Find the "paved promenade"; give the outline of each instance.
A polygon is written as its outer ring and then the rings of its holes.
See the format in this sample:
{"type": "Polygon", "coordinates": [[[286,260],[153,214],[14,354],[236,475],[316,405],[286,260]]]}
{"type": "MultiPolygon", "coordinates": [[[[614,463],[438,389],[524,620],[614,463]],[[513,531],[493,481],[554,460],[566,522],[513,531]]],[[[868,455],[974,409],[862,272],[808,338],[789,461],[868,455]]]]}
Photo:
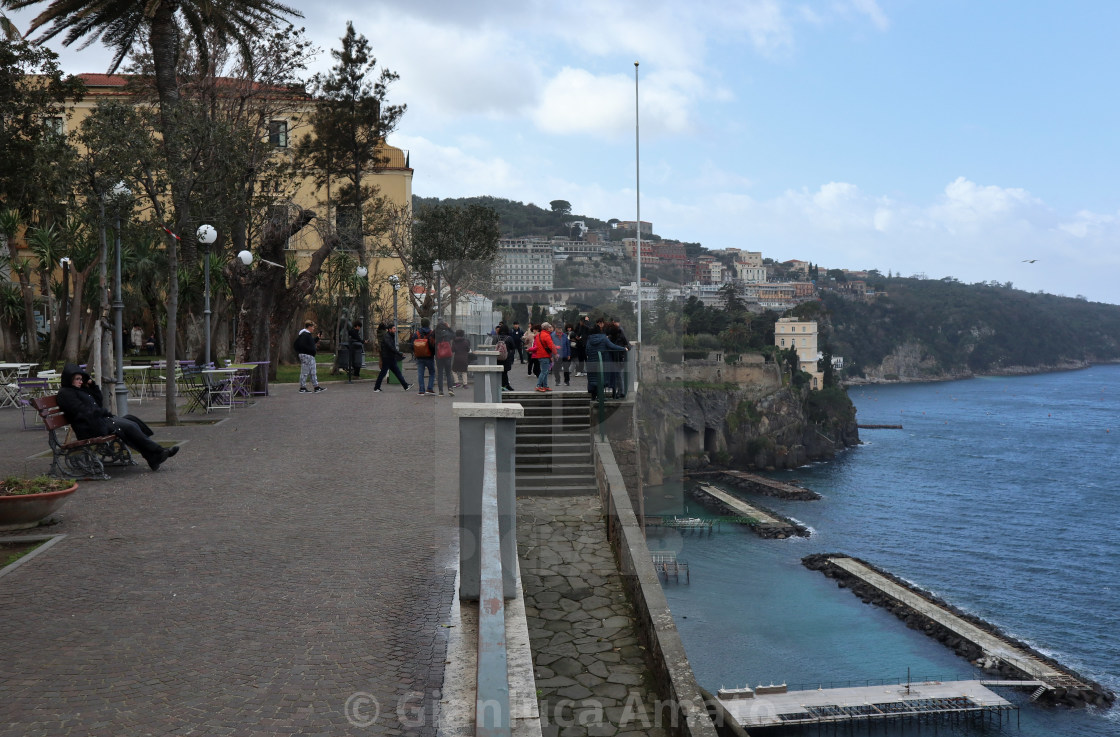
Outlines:
{"type": "MultiPolygon", "coordinates": [[[[434,735],[446,654],[446,618],[455,591],[454,515],[457,498],[457,429],[449,398],[425,398],[391,385],[378,395],[365,380],[351,385],[331,383],[324,394],[298,394],[296,385],[279,385],[251,406],[205,416],[221,424],[156,427],[156,439],[181,441],[183,449],[156,474],[141,467],[111,470],[112,481],[86,481],[59,514],[61,523],[30,533],[62,533],[68,537],[0,580],[0,735],[434,735]]],[[[22,431],[16,410],[0,410],[0,475],[45,473],[49,458],[27,458],[46,449],[45,431],[22,431]]],[[[147,420],[162,419],[162,400],[147,400],[132,411],[147,420]]]]}

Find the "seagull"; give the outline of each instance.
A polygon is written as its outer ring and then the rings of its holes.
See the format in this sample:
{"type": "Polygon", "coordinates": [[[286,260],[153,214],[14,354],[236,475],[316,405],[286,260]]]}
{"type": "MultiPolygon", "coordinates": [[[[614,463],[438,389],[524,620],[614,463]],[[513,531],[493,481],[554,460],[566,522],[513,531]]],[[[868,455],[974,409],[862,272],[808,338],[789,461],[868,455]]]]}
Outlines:
{"type": "Polygon", "coordinates": [[[1038,260],[1036,259],[1024,259],[1023,262],[1026,263],[1034,263],[1038,260]]]}

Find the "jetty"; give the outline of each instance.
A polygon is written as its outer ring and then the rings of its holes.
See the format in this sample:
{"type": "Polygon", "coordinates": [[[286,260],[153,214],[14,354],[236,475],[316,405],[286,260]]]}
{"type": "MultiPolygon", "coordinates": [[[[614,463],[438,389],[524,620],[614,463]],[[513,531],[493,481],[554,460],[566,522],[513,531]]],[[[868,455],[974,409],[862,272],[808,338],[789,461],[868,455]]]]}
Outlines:
{"type": "Polygon", "coordinates": [[[1004,713],[1018,712],[1018,707],[987,688],[980,680],[928,681],[916,683],[790,691],[784,686],[760,686],[756,688],[720,689],[717,699],[729,716],[745,729],[789,725],[834,725],[916,720],[919,724],[938,718],[949,723],[997,721],[1002,725],[1004,713]]]}
{"type": "Polygon", "coordinates": [[[807,527],[756,505],[749,504],[709,484],[699,484],[692,493],[697,498],[720,509],[725,514],[730,515],[733,521],[746,525],[761,537],[783,539],[795,536],[808,537],[810,533],[807,527]]]}
{"type": "Polygon", "coordinates": [[[740,489],[751,492],[783,499],[804,500],[818,500],[822,497],[817,493],[796,483],[782,482],[754,474],[736,470],[720,470],[705,472],[693,472],[690,476],[716,476],[723,482],[740,489]]]}
{"type": "Polygon", "coordinates": [[[857,424],[857,429],[903,429],[903,425],[899,424],[857,424]]]}
{"type": "Polygon", "coordinates": [[[965,614],[928,593],[861,560],[840,554],[807,555],[802,562],[811,569],[819,570],[850,589],[863,600],[887,608],[911,627],[925,631],[986,671],[1023,681],[1038,682],[1030,699],[1073,706],[1108,706],[1113,702],[1115,694],[1004,634],[994,626],[974,616],[965,614]]]}

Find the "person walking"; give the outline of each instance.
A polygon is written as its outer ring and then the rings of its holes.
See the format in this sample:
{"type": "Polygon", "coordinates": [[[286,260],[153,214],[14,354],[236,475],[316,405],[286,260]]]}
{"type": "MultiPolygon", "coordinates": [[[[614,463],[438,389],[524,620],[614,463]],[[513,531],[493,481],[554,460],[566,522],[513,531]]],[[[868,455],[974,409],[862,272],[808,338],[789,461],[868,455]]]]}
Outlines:
{"type": "Polygon", "coordinates": [[[530,323],[529,328],[522,338],[528,357],[527,375],[534,376],[539,376],[539,364],[534,357],[535,355],[535,343],[537,334],[539,331],[539,325],[534,325],[530,323]]]}
{"type": "Polygon", "coordinates": [[[444,384],[446,383],[448,396],[454,396],[452,381],[452,370],[453,354],[452,341],[454,337],[454,333],[445,321],[440,321],[434,331],[433,336],[435,347],[435,359],[436,379],[439,397],[444,395],[444,384]]]}
{"type": "Polygon", "coordinates": [[[590,332],[591,325],[589,316],[583,314],[578,321],[571,335],[572,349],[573,359],[576,378],[585,375],[586,353],[586,342],[590,332]]]}
{"type": "Polygon", "coordinates": [[[69,363],[64,366],[60,379],[61,387],[57,396],[58,405],[79,440],[116,434],[126,445],[142,454],[152,471],[157,471],[165,461],[177,454],[179,446],[166,449],[151,439],[137,423],[125,417],[117,417],[97,403],[91,394],[83,390],[84,375],[78,366],[69,363]]]}
{"type": "Polygon", "coordinates": [[[139,324],[134,323],[132,327],[129,335],[131,343],[131,355],[139,355],[141,345],[144,343],[144,333],[139,324]]]}
{"type": "Polygon", "coordinates": [[[321,332],[315,334],[311,333],[316,324],[311,320],[305,322],[304,328],[300,331],[293,345],[301,364],[299,384],[299,392],[306,393],[326,391],[319,384],[317,378],[316,351],[321,338],[321,332]],[[313,387],[313,391],[307,388],[308,377],[313,387]]]}
{"type": "Polygon", "coordinates": [[[363,323],[359,320],[354,322],[348,333],[350,363],[353,378],[359,378],[362,365],[358,360],[358,356],[364,355],[364,346],[362,336],[362,331],[363,323]]]}
{"type": "Polygon", "coordinates": [[[404,358],[404,354],[399,351],[396,344],[396,325],[388,325],[384,331],[379,341],[380,371],[375,381],[374,392],[380,393],[382,381],[389,372],[393,374],[404,390],[408,391],[410,384],[406,381],[399,368],[399,362],[404,358]]]}
{"type": "Polygon", "coordinates": [[[516,342],[510,333],[509,329],[506,325],[502,324],[498,326],[498,333],[494,341],[499,351],[498,362],[503,368],[501,389],[508,391],[514,391],[509,379],[509,374],[516,356],[516,342]],[[504,347],[505,357],[502,356],[504,347]]]}
{"type": "Polygon", "coordinates": [[[566,323],[563,331],[554,338],[558,351],[558,359],[553,367],[553,374],[556,384],[559,385],[561,378],[563,372],[563,384],[569,387],[571,375],[572,349],[571,334],[573,330],[571,323],[566,323]]]}
{"type": "Polygon", "coordinates": [[[534,346],[531,355],[536,360],[538,372],[536,391],[543,392],[552,391],[548,386],[548,379],[552,360],[556,351],[551,332],[552,328],[550,323],[546,322],[541,324],[535,338],[534,346]]]}
{"type": "Polygon", "coordinates": [[[514,321],[512,328],[508,334],[513,338],[515,346],[515,350],[520,359],[521,364],[526,364],[526,354],[524,342],[524,333],[518,321],[514,321]]]}
{"type": "Polygon", "coordinates": [[[455,336],[451,343],[453,356],[451,368],[455,383],[454,388],[464,388],[468,387],[467,376],[467,370],[470,360],[471,347],[470,340],[465,337],[464,330],[459,329],[455,331],[455,336]]]}
{"type": "Polygon", "coordinates": [[[433,332],[428,318],[422,318],[421,326],[417,331],[413,339],[413,355],[417,364],[418,386],[418,396],[434,396],[434,388],[435,370],[434,355],[433,332]],[[427,375],[427,385],[425,389],[425,375],[427,375]]]}

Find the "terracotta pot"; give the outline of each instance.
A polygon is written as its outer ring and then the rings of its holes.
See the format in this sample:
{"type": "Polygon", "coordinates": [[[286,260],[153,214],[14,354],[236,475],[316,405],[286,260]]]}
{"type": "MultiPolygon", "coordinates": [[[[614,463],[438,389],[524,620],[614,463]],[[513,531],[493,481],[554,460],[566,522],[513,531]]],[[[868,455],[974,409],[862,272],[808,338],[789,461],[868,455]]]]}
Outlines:
{"type": "Polygon", "coordinates": [[[64,504],[70,495],[77,490],[79,484],[75,483],[70,488],[55,491],[23,495],[0,495],[0,531],[23,529],[34,527],[64,504]]]}

